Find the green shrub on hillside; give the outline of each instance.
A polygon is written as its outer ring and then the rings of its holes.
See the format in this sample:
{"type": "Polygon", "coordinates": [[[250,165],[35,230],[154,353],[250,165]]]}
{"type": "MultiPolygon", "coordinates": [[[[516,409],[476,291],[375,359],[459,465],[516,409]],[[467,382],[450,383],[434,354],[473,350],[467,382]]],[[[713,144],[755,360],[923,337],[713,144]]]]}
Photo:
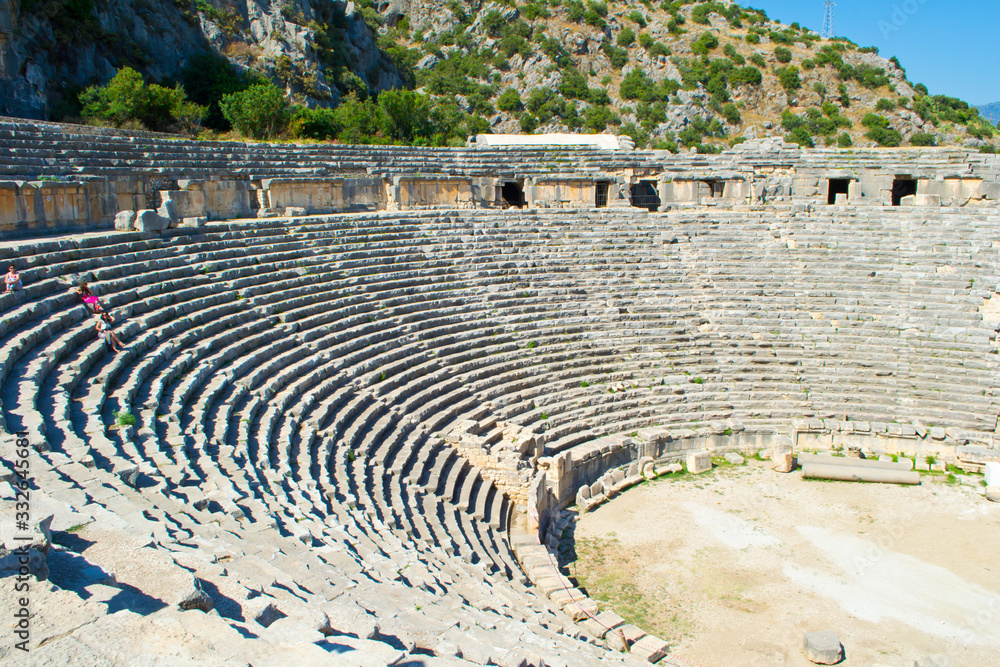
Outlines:
{"type": "Polygon", "coordinates": [[[882,98],[877,101],[876,106],[876,111],[890,111],[895,110],[896,106],[894,102],[886,98],[882,98]]]}
{"type": "Polygon", "coordinates": [[[182,87],[168,88],[155,84],[146,85],[141,74],[125,66],[104,86],[91,86],[79,94],[83,118],[110,123],[119,127],[130,124],[137,124],[146,129],[162,131],[179,127],[189,130],[193,129],[207,112],[206,108],[189,101],[182,87]]]}
{"type": "Polygon", "coordinates": [[[225,131],[230,129],[230,124],[222,113],[219,103],[225,95],[244,90],[253,84],[263,82],[253,71],[241,72],[224,57],[208,52],[192,55],[180,76],[185,91],[189,99],[198,104],[206,107],[207,111],[203,119],[203,126],[217,130],[225,131]]]}
{"type": "Polygon", "coordinates": [[[607,57],[612,67],[616,69],[622,69],[628,62],[628,52],[624,49],[613,45],[608,41],[604,41],[602,45],[602,50],[607,57]]]}
{"type": "Polygon", "coordinates": [[[634,44],[636,37],[634,31],[627,27],[621,30],[617,36],[616,41],[618,45],[626,48],[634,44]]]}
{"type": "Polygon", "coordinates": [[[889,121],[885,118],[879,115],[873,113],[869,113],[862,119],[862,125],[868,129],[865,136],[884,147],[894,147],[899,146],[902,141],[902,136],[900,132],[891,128],[889,121]]]}
{"type": "Polygon", "coordinates": [[[595,132],[600,133],[607,129],[608,125],[621,125],[621,118],[606,106],[592,106],[587,107],[584,112],[585,123],[587,127],[595,132]]]}
{"type": "Polygon", "coordinates": [[[741,121],[741,116],[738,109],[734,103],[728,103],[722,107],[722,113],[728,123],[732,125],[738,125],[741,121]]]}
{"type": "Polygon", "coordinates": [[[586,11],[583,4],[577,0],[567,0],[564,4],[567,11],[567,19],[572,22],[577,23],[581,22],[584,19],[586,11]]]}
{"type": "Polygon", "coordinates": [[[336,110],[324,108],[310,109],[306,107],[297,107],[293,113],[289,126],[289,131],[294,138],[304,138],[318,140],[325,140],[336,138],[342,128],[338,122],[336,110]]]}
{"type": "Polygon", "coordinates": [[[780,46],[775,48],[774,53],[776,59],[781,63],[787,63],[791,62],[792,58],[791,51],[783,47],[780,46]]]}
{"type": "Polygon", "coordinates": [[[793,66],[788,67],[777,70],[779,81],[786,92],[791,93],[801,88],[802,83],[797,68],[793,66]]]}
{"type": "Polygon", "coordinates": [[[738,68],[729,75],[729,80],[732,85],[760,85],[762,81],[762,74],[760,70],[755,67],[748,66],[738,68]]]}
{"type": "Polygon", "coordinates": [[[815,144],[807,129],[804,127],[799,127],[784,137],[786,142],[795,143],[802,147],[814,148],[815,144]]]}
{"type": "Polygon", "coordinates": [[[283,91],[270,82],[266,84],[256,84],[242,91],[224,96],[220,104],[223,115],[241,135],[256,139],[272,139],[283,131],[289,120],[288,104],[283,91]]]}
{"type": "Polygon", "coordinates": [[[750,56],[749,61],[757,67],[761,69],[766,69],[767,65],[766,61],[760,53],[755,53],[750,56]]]}
{"type": "Polygon", "coordinates": [[[514,88],[506,88],[497,99],[497,107],[500,111],[509,112],[519,111],[524,108],[519,94],[514,88]]]}
{"type": "Polygon", "coordinates": [[[662,43],[657,41],[650,47],[649,52],[650,55],[655,57],[658,56],[669,56],[671,53],[668,47],[662,43]]]}
{"type": "Polygon", "coordinates": [[[712,32],[705,32],[696,40],[691,44],[691,48],[694,53],[698,55],[706,55],[711,51],[718,47],[719,41],[712,32]]]}
{"type": "Polygon", "coordinates": [[[629,20],[637,24],[641,28],[646,27],[647,23],[645,18],[642,13],[637,10],[633,10],[625,17],[629,20]]]}
{"type": "Polygon", "coordinates": [[[746,59],[738,53],[733,44],[727,43],[722,51],[736,66],[742,66],[746,64],[746,59]]]}
{"type": "Polygon", "coordinates": [[[654,43],[653,37],[646,33],[641,33],[638,35],[638,39],[640,46],[648,51],[652,47],[654,43]]]}
{"type": "Polygon", "coordinates": [[[589,2],[583,18],[587,24],[602,30],[607,26],[605,19],[607,15],[607,6],[603,3],[589,2]]]}
{"type": "Polygon", "coordinates": [[[910,142],[912,146],[937,146],[937,139],[935,135],[931,133],[922,132],[920,133],[916,133],[910,137],[910,142]]]}
{"type": "Polygon", "coordinates": [[[838,147],[843,148],[848,148],[852,146],[853,142],[852,138],[850,134],[845,132],[838,136],[837,143],[838,147]]]}
{"type": "Polygon", "coordinates": [[[838,87],[838,93],[840,102],[842,107],[846,108],[850,107],[850,103],[851,101],[848,89],[845,84],[841,83],[838,87]]]}

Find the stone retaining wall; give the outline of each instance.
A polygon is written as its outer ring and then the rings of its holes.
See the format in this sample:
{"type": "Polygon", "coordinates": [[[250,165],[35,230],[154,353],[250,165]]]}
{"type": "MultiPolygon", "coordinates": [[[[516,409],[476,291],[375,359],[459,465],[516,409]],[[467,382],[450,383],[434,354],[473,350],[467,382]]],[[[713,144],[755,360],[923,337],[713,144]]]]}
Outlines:
{"type": "Polygon", "coordinates": [[[662,209],[706,205],[726,207],[759,204],[883,206],[945,206],[996,207],[1000,202],[1000,158],[960,148],[809,150],[771,138],[742,143],[717,155],[565,147],[447,148],[199,142],[149,133],[105,132],[75,126],[0,119],[0,149],[8,156],[0,166],[0,181],[6,194],[0,196],[0,224],[9,229],[45,230],[107,227],[119,211],[153,209],[162,204],[155,191],[162,190],[182,211],[178,218],[232,219],[263,210],[264,214],[317,213],[362,209],[478,208],[507,206],[500,193],[503,183],[517,183],[527,208],[579,208],[630,206],[630,187],[644,181],[656,186],[662,209]],[[59,197],[77,196],[78,203],[38,215],[30,187],[39,177],[77,183],[87,181],[86,193],[59,193],[59,197]],[[96,206],[93,191],[105,193],[96,206]]]}

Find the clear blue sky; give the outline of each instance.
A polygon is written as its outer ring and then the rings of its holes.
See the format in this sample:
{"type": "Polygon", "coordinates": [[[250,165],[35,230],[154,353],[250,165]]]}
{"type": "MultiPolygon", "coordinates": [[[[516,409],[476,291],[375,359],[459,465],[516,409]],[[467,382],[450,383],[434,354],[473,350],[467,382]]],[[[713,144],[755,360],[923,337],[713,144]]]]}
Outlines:
{"type": "MultiPolygon", "coordinates": [[[[1000,2],[994,0],[836,0],[836,35],[848,38],[862,46],[877,46],[882,57],[897,56],[912,82],[926,84],[932,94],[945,94],[978,104],[1000,101],[1000,44],[997,39],[1000,22],[1000,2]]],[[[786,23],[796,22],[817,32],[822,32],[825,0],[741,0],[740,4],[765,10],[770,18],[786,23]]]]}

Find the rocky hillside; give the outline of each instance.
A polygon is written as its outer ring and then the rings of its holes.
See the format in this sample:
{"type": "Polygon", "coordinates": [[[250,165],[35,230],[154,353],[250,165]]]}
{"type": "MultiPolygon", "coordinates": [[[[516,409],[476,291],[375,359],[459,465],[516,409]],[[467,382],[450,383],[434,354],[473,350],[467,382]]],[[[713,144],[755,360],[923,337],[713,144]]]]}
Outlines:
{"type": "Polygon", "coordinates": [[[210,49],[243,70],[256,71],[280,85],[291,98],[309,107],[336,106],[346,94],[364,99],[388,88],[414,88],[431,96],[433,104],[456,106],[475,121],[468,126],[498,132],[613,132],[632,135],[639,146],[710,151],[763,134],[780,134],[803,145],[875,146],[960,144],[992,151],[996,128],[962,100],[930,95],[925,87],[910,82],[899,63],[843,39],[827,40],[795,23],[788,26],[771,21],[762,11],[744,8],[726,0],[622,3],[588,0],[532,0],[527,3],[466,0],[366,0],[346,4],[328,0],[25,0],[10,21],[2,95],[5,114],[73,118],[76,95],[83,86],[107,81],[120,66],[131,65],[151,80],[175,81],[195,55],[210,49]]]}

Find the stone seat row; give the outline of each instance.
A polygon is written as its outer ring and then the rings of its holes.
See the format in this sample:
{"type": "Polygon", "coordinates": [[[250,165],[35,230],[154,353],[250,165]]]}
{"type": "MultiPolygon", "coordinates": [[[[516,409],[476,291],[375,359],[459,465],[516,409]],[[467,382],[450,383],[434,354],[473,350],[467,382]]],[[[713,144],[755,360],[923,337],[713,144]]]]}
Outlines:
{"type": "MultiPolygon", "coordinates": [[[[392,448],[398,445],[401,452],[408,441],[417,445],[409,450],[416,451],[417,456],[405,459],[413,462],[399,470],[411,480],[415,477],[417,485],[424,482],[429,488],[429,492],[437,498],[439,493],[443,494],[452,500],[457,499],[468,507],[477,509],[483,518],[493,515],[490,491],[480,494],[483,484],[462,465],[455,466],[457,460],[448,454],[454,454],[441,447],[434,447],[432,443],[428,442],[434,432],[429,428],[428,432],[408,431],[398,436],[393,436],[392,417],[393,413],[376,405],[379,401],[369,398],[358,400],[356,396],[346,403],[338,403],[348,411],[346,412],[334,407],[334,414],[329,418],[339,425],[344,427],[343,434],[351,433],[349,438],[345,438],[345,442],[351,442],[350,447],[340,446],[339,442],[328,438],[324,439],[324,444],[329,444],[334,458],[330,477],[338,481],[335,493],[345,492],[360,497],[360,501],[363,505],[368,502],[375,512],[387,517],[398,516],[394,520],[399,524],[406,523],[406,518],[392,514],[391,506],[377,500],[380,496],[384,499],[386,493],[384,484],[379,487],[374,481],[376,476],[370,472],[374,467],[365,465],[363,456],[356,456],[352,461],[348,455],[348,451],[357,451],[363,453],[374,451],[381,453],[381,446],[385,439],[392,438],[392,443],[387,445],[387,451],[382,460],[386,462],[390,470],[396,465],[398,458],[391,455],[392,448]],[[483,498],[482,504],[477,507],[475,502],[483,498]]],[[[407,324],[396,320],[398,315],[404,315],[409,311],[414,317],[419,316],[421,309],[403,305],[408,296],[413,294],[414,289],[420,290],[420,279],[411,279],[406,270],[394,272],[391,276],[380,276],[372,275],[373,280],[364,278],[363,274],[358,276],[359,281],[356,285],[363,285],[367,290],[362,294],[372,294],[374,300],[360,299],[354,301],[354,306],[361,309],[354,311],[355,318],[349,328],[333,333],[342,336],[339,340],[344,341],[344,336],[353,336],[355,331],[359,332],[361,341],[366,341],[364,331],[375,331],[381,328],[385,331],[397,331],[382,340],[393,340],[398,338],[403,331],[417,332],[426,331],[427,334],[436,334],[419,340],[425,343],[439,340],[440,344],[435,346],[439,352],[448,352],[449,345],[451,354],[446,354],[445,363],[441,363],[440,354],[438,359],[433,360],[444,368],[450,370],[454,366],[447,357],[454,355],[464,367],[471,371],[475,369],[476,356],[470,353],[469,344],[476,339],[490,337],[496,328],[497,322],[503,322],[503,326],[509,327],[508,330],[519,329],[530,331],[534,330],[543,330],[547,324],[543,321],[536,323],[531,320],[539,313],[551,312],[559,300],[551,300],[543,294],[544,290],[540,291],[536,289],[526,297],[520,296],[515,296],[521,288],[514,283],[509,286],[511,293],[510,298],[505,298],[502,291],[496,294],[497,298],[485,302],[489,307],[498,309],[497,319],[490,323],[488,316],[482,324],[488,325],[489,329],[484,328],[483,334],[479,336],[466,334],[462,325],[476,326],[481,316],[477,315],[470,318],[467,308],[461,309],[461,302],[470,295],[476,295],[480,297],[484,294],[477,285],[487,286],[496,279],[497,274],[492,274],[488,271],[475,278],[470,277],[460,280],[453,294],[449,294],[448,298],[455,313],[446,310],[436,314],[442,319],[439,332],[429,331],[421,319],[411,320],[420,324],[417,330],[407,329],[407,324]],[[377,310],[376,306],[383,296],[385,300],[381,302],[389,312],[382,317],[376,317],[376,321],[365,322],[365,315],[377,310]],[[400,290],[396,284],[401,281],[408,285],[400,290]],[[456,317],[455,321],[446,321],[452,317],[456,317]],[[363,308],[370,303],[369,309],[363,308]]],[[[259,416],[251,416],[251,421],[245,431],[248,436],[252,435],[252,442],[248,442],[247,452],[255,462],[267,462],[266,470],[286,468],[302,480],[308,481],[313,475],[312,468],[322,465],[323,456],[315,456],[311,453],[304,457],[302,451],[297,452],[290,448],[295,446],[302,447],[302,442],[309,441],[310,435],[300,433],[302,423],[298,415],[289,417],[301,400],[299,397],[310,390],[311,386],[306,383],[290,385],[290,378],[283,380],[278,380],[274,387],[276,392],[270,396],[279,396],[282,392],[289,391],[281,400],[281,408],[275,407],[274,410],[258,408],[259,416]],[[266,448],[263,441],[275,439],[274,433],[282,434],[277,440],[290,440],[289,447],[282,443],[279,448],[272,448],[272,442],[267,442],[266,448]],[[309,463],[307,469],[302,463],[309,463]]],[[[358,351],[353,361],[349,361],[339,351],[335,358],[340,359],[351,366],[343,366],[342,370],[349,371],[351,377],[360,379],[365,383],[370,382],[370,378],[374,375],[373,370],[364,370],[365,359],[379,359],[379,364],[376,369],[386,367],[394,370],[399,369],[399,381],[386,385],[387,389],[386,397],[391,397],[393,401],[404,400],[409,400],[414,397],[425,397],[416,399],[426,405],[426,399],[431,398],[432,390],[441,384],[437,380],[429,381],[421,379],[426,374],[416,373],[406,375],[405,361],[409,354],[409,350],[404,350],[405,354],[396,355],[390,350],[383,346],[372,348],[372,354],[365,356],[363,348],[353,347],[358,351]],[[413,382],[412,392],[405,389],[413,382]],[[372,355],[379,352],[383,354],[381,358],[372,355]],[[354,368],[359,370],[349,370],[354,368]]],[[[606,413],[595,419],[590,417],[590,412],[584,407],[579,408],[576,412],[566,415],[557,415],[549,418],[553,423],[552,433],[557,437],[571,439],[580,437],[580,433],[591,435],[613,427],[615,423],[622,425],[648,425],[649,421],[657,416],[655,410],[650,408],[648,398],[643,396],[641,392],[635,395],[635,401],[622,400],[622,405],[613,407],[621,408],[610,415],[606,413]],[[600,423],[605,417],[611,422],[600,423]]],[[[225,390],[219,390],[217,384],[215,389],[207,389],[208,385],[213,385],[213,378],[216,374],[216,366],[209,366],[213,372],[190,374],[193,365],[182,368],[187,364],[181,364],[177,376],[170,379],[164,378],[162,384],[170,384],[171,388],[167,390],[164,396],[169,396],[168,404],[171,410],[180,410],[184,418],[193,418],[193,409],[186,407],[191,405],[194,399],[203,395],[203,391],[218,391],[221,397],[225,390]]],[[[468,388],[448,382],[445,386],[451,388],[448,393],[453,395],[448,401],[429,408],[424,408],[422,413],[416,402],[410,404],[413,410],[406,409],[405,414],[415,413],[415,417],[422,415],[429,420],[428,424],[432,427],[442,427],[466,414],[474,414],[481,403],[474,394],[481,390],[477,386],[471,393],[468,388]],[[443,406],[451,406],[448,410],[442,412],[443,406]]],[[[259,487],[250,490],[256,495],[265,497],[265,501],[269,499],[284,498],[280,502],[266,504],[270,511],[277,510],[276,514],[286,512],[286,517],[278,519],[292,535],[295,529],[293,525],[298,517],[294,513],[287,515],[287,507],[301,503],[303,498],[312,497],[312,493],[306,485],[305,490],[296,491],[288,484],[280,480],[281,475],[275,476],[268,474],[262,474],[257,477],[259,487]]],[[[316,308],[312,310],[301,310],[311,308],[310,300],[293,297],[289,299],[278,299],[277,304],[288,301],[289,313],[296,313],[290,317],[300,325],[305,323],[304,328],[308,332],[316,328],[309,319],[314,316],[321,317],[329,316],[325,308],[316,308]]],[[[285,375],[296,374],[301,375],[301,366],[293,365],[304,361],[309,357],[319,352],[323,347],[309,350],[295,360],[279,357],[285,369],[290,372],[285,375]]],[[[99,439],[95,439],[99,446],[108,450],[108,461],[113,457],[121,457],[125,447],[124,442],[120,445],[106,445],[99,439]],[[116,447],[121,448],[121,452],[113,451],[116,447]]],[[[542,270],[533,280],[542,284],[563,277],[562,272],[552,273],[542,270]]],[[[582,331],[593,328],[593,320],[582,319],[578,324],[572,324],[573,329],[570,333],[574,335],[580,335],[582,331]],[[574,329],[579,326],[579,330],[574,329]]],[[[501,348],[508,352],[520,349],[516,347],[518,339],[502,335],[501,348]]],[[[306,523],[310,526],[306,532],[314,539],[320,539],[317,535],[324,535],[321,528],[315,527],[315,522],[311,520],[306,523]]],[[[721,400],[719,408],[709,408],[708,412],[702,411],[699,407],[699,412],[690,414],[705,415],[719,414],[711,410],[726,411],[726,400],[721,400]]],[[[621,280],[618,287],[615,283],[602,283],[602,289],[610,288],[614,290],[625,289],[627,279],[621,280]]],[[[529,332],[528,336],[537,338],[543,343],[537,347],[544,352],[549,345],[543,336],[529,332]]],[[[539,411],[533,407],[527,412],[531,414],[529,423],[539,420],[539,411]]],[[[147,444],[168,439],[165,428],[161,434],[147,444]]],[[[317,302],[323,304],[336,302],[338,294],[330,298],[324,298],[317,302]]],[[[420,363],[428,363],[427,371],[431,373],[430,358],[426,356],[420,356],[420,363]]],[[[260,360],[255,360],[248,361],[248,368],[257,368],[261,366],[260,360]]],[[[541,382],[543,386],[554,378],[549,378],[547,373],[540,375],[541,382]]],[[[180,330],[169,330],[167,338],[176,338],[180,330]]],[[[325,260],[320,258],[314,262],[314,266],[322,266],[325,261],[336,261],[332,259],[325,260]]],[[[187,348],[193,345],[193,339],[184,339],[183,347],[187,348]]],[[[573,317],[572,312],[563,310],[566,317],[571,323],[573,317]]],[[[711,390],[710,382],[706,382],[707,387],[699,387],[699,391],[706,391],[711,390]]],[[[485,307],[477,310],[483,315],[489,316],[489,312],[485,307]]],[[[610,321],[615,323],[620,317],[620,310],[610,321]]],[[[224,339],[220,338],[218,343],[232,343],[232,339],[224,339]]],[[[270,371],[264,371],[261,380],[272,375],[270,371]]],[[[219,368],[230,360],[220,358],[219,368]]],[[[677,345],[671,342],[669,338],[664,338],[665,345],[677,345]]],[[[420,349],[420,345],[413,345],[412,350],[417,353],[420,349]]],[[[310,343],[321,341],[323,336],[312,339],[310,343]]],[[[496,550],[495,546],[491,549],[480,549],[485,553],[496,550]]],[[[338,281],[330,281],[330,287],[334,289],[338,281]]],[[[429,299],[427,303],[432,307],[435,303],[435,299],[429,299]]],[[[316,405],[323,400],[321,395],[316,397],[316,405]]],[[[201,453],[198,458],[205,459],[208,453],[201,453]]],[[[488,355],[490,347],[483,348],[483,353],[488,355]]],[[[103,391],[104,387],[99,384],[95,387],[99,391],[103,391]]],[[[262,405],[261,398],[256,396],[257,405],[262,405]]],[[[208,252],[207,248],[198,248],[198,252],[208,252]]],[[[90,385],[91,390],[87,395],[92,395],[95,385],[90,385]]],[[[212,417],[207,415],[204,422],[209,423],[212,417]]],[[[586,286],[585,289],[597,289],[595,282],[595,286],[586,286]]],[[[185,485],[178,483],[176,487],[182,490],[185,485]]],[[[208,467],[209,462],[206,460],[200,464],[208,467]]],[[[306,445],[306,452],[312,449],[312,445],[306,445]]],[[[574,399],[567,397],[566,401],[571,404],[574,399]]],[[[283,276],[278,276],[283,280],[293,279],[283,276]]],[[[434,296],[434,292],[426,292],[429,297],[434,296]]],[[[666,410],[668,416],[676,410],[666,410]]],[[[555,326],[565,326],[565,323],[556,323],[555,326]]],[[[550,347],[551,352],[556,352],[556,347],[550,347]]],[[[443,381],[448,381],[452,378],[442,377],[443,381]]],[[[502,555],[497,557],[501,563],[503,560],[502,555]]],[[[554,358],[553,362],[559,363],[560,359],[554,358]]],[[[627,263],[621,268],[627,271],[627,263]]],[[[626,359],[622,359],[623,365],[628,363],[626,359]]],[[[492,499],[496,498],[497,493],[493,492],[492,499]]],[[[83,436],[89,437],[89,433],[84,432],[83,436]]],[[[414,528],[416,532],[420,533],[420,528],[414,528]]],[[[290,253],[298,250],[289,248],[290,253]]],[[[253,308],[248,302],[246,308],[253,308]]],[[[559,335],[565,336],[565,329],[559,335]]],[[[238,409],[237,414],[242,415],[242,411],[238,409]]],[[[318,294],[322,295],[322,290],[317,290],[318,294]]],[[[709,358],[714,354],[709,350],[709,358]]],[[[489,384],[482,388],[488,390],[489,384]]],[[[317,279],[316,284],[320,284],[321,280],[317,279]]],[[[599,340],[599,344],[608,344],[599,340]]],[[[499,561],[494,561],[499,568],[499,561]]],[[[326,465],[330,466],[328,457],[326,465]]],[[[323,251],[317,248],[322,256],[323,251]]],[[[306,277],[297,274],[301,279],[306,277]]],[[[95,367],[94,371],[102,372],[95,367]]],[[[328,425],[320,424],[321,428],[328,425]]],[[[531,363],[525,367],[531,368],[531,363]]],[[[391,377],[396,377],[395,371],[391,377]]],[[[397,267],[405,269],[405,263],[403,267],[397,267]]],[[[573,350],[568,347],[567,351],[573,350]]],[[[568,375],[573,376],[571,371],[568,375]]],[[[224,476],[220,473],[219,478],[224,476]]],[[[342,300],[343,295],[339,295],[342,300]]]]}

